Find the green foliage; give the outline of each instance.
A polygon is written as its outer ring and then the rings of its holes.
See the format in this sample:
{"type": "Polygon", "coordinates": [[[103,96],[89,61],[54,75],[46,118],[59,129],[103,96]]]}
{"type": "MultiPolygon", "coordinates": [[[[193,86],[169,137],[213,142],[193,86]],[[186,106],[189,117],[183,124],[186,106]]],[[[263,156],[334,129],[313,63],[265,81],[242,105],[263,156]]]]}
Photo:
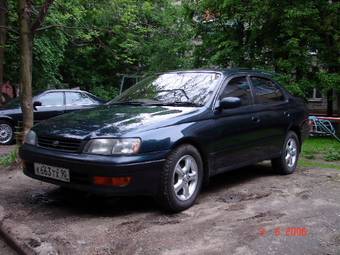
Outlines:
{"type": "Polygon", "coordinates": [[[18,150],[17,148],[15,149],[8,154],[1,156],[0,157],[0,166],[4,167],[8,167],[12,165],[17,162],[18,154],[18,150]]]}
{"type": "Polygon", "coordinates": [[[336,161],[340,160],[340,151],[338,150],[331,149],[327,151],[324,157],[325,160],[328,161],[336,161]]]}
{"type": "Polygon", "coordinates": [[[97,87],[92,88],[90,92],[94,94],[103,99],[108,100],[115,98],[117,95],[118,97],[119,92],[118,88],[112,87],[97,86],[97,87]]]}
{"type": "Polygon", "coordinates": [[[306,0],[290,1],[256,0],[226,0],[222,1],[216,0],[202,0],[198,2],[193,0],[185,1],[188,16],[194,17],[193,25],[196,29],[196,33],[202,40],[201,45],[195,47],[194,57],[196,66],[234,66],[263,68],[280,74],[282,83],[293,93],[300,96],[306,96],[313,87],[324,89],[339,87],[339,77],[340,65],[338,57],[339,45],[338,15],[340,3],[333,1],[306,0]]]}
{"type": "MultiPolygon", "coordinates": [[[[290,90],[293,94],[306,97],[314,87],[324,91],[333,88],[340,90],[340,64],[338,55],[340,51],[339,34],[339,11],[340,3],[335,1],[304,0],[290,1],[258,0],[182,0],[180,6],[171,0],[156,1],[112,0],[107,1],[101,0],[55,0],[50,9],[42,28],[34,35],[33,83],[34,89],[42,89],[50,87],[80,87],[98,94],[106,98],[112,97],[117,94],[122,74],[135,74],[164,71],[171,69],[198,68],[211,66],[230,67],[236,66],[263,69],[277,74],[279,81],[290,90]]],[[[5,57],[5,80],[10,80],[13,84],[18,83],[20,58],[18,45],[17,0],[8,0],[8,23],[11,28],[8,32],[5,57]]],[[[37,12],[44,0],[33,1],[35,6],[32,19],[36,18],[37,12]]]]}
{"type": "Polygon", "coordinates": [[[298,163],[299,166],[313,168],[329,169],[333,169],[340,170],[340,165],[335,163],[331,163],[333,164],[318,161],[308,160],[300,159],[298,163]]]}
{"type": "Polygon", "coordinates": [[[81,16],[77,22],[78,26],[85,29],[68,30],[69,44],[65,52],[65,60],[60,67],[63,78],[63,82],[79,86],[94,92],[98,92],[106,98],[116,95],[120,84],[121,74],[129,74],[142,73],[155,70],[159,71],[180,68],[188,66],[188,59],[184,55],[188,48],[191,27],[175,14],[180,14],[181,7],[173,6],[170,1],[144,1],[122,0],[112,0],[110,1],[83,1],[81,5],[83,9],[81,16]]]}
{"type": "Polygon", "coordinates": [[[340,91],[340,74],[338,73],[334,73],[320,72],[318,75],[318,77],[320,81],[324,86],[324,89],[329,89],[333,88],[339,91],[340,91]]]}
{"type": "Polygon", "coordinates": [[[303,145],[302,150],[302,156],[307,159],[322,158],[327,161],[335,161],[340,160],[340,144],[336,139],[329,137],[313,137],[308,139],[307,139],[303,145]]]}
{"type": "Polygon", "coordinates": [[[307,159],[315,159],[315,155],[311,154],[304,154],[304,157],[307,159]]]}
{"type": "MultiPolygon", "coordinates": [[[[155,1],[112,0],[108,1],[76,0],[72,1],[56,0],[51,7],[42,28],[38,30],[34,37],[33,54],[33,83],[34,89],[42,89],[52,87],[60,87],[63,83],[70,87],[79,87],[93,92],[105,98],[111,98],[116,95],[119,88],[121,74],[132,74],[191,67],[191,59],[187,54],[191,46],[191,40],[193,33],[191,25],[185,18],[182,6],[176,5],[171,0],[155,1]]],[[[13,83],[18,83],[19,59],[18,34],[10,32],[8,37],[10,44],[6,53],[5,79],[9,80],[13,83]]],[[[17,31],[17,13],[16,0],[9,0],[9,24],[17,31]]],[[[43,1],[33,1],[37,10],[43,1]]],[[[32,15],[33,21],[37,14],[35,11],[32,15]]]]}

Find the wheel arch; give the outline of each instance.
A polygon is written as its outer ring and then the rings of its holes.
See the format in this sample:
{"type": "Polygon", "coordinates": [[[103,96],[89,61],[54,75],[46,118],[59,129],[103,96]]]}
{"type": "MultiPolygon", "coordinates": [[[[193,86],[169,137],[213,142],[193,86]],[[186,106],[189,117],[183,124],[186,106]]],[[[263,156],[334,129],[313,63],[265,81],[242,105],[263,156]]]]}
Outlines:
{"type": "Polygon", "coordinates": [[[6,121],[13,125],[13,129],[14,127],[15,129],[16,121],[10,117],[6,116],[0,116],[0,121],[6,121]]]}
{"type": "Polygon", "coordinates": [[[299,148],[301,152],[302,144],[302,136],[301,131],[299,126],[293,125],[288,129],[288,133],[289,131],[293,131],[298,136],[299,142],[299,148]]]}
{"type": "Polygon", "coordinates": [[[211,165],[209,161],[208,154],[203,148],[203,145],[196,140],[196,139],[188,137],[184,138],[183,138],[175,142],[171,147],[171,151],[176,148],[182,145],[188,144],[196,148],[200,154],[201,157],[203,162],[203,174],[204,172],[203,180],[203,184],[204,186],[208,185],[211,171],[211,165]]]}

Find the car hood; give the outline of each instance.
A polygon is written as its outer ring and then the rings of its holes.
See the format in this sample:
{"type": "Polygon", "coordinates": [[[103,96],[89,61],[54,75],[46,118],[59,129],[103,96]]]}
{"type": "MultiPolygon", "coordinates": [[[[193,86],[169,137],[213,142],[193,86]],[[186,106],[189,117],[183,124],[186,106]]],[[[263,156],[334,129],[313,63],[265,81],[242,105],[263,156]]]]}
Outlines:
{"type": "Polygon", "coordinates": [[[15,107],[10,108],[12,107],[2,107],[4,108],[0,108],[0,116],[10,115],[13,114],[17,114],[21,113],[21,108],[19,107],[13,108],[15,107]]]}
{"type": "Polygon", "coordinates": [[[183,120],[195,112],[199,111],[199,108],[191,107],[150,106],[139,106],[117,105],[107,105],[92,109],[74,112],[56,117],[40,123],[32,129],[37,132],[38,136],[59,136],[71,138],[82,139],[90,137],[121,136],[131,131],[137,132],[174,124],[183,120]]]}

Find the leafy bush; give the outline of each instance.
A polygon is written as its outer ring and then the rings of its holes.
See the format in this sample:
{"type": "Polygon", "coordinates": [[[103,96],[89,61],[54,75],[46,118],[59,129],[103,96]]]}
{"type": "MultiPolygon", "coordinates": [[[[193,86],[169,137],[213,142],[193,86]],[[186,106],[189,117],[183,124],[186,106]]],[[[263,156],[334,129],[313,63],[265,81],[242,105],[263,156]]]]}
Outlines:
{"type": "Polygon", "coordinates": [[[119,93],[118,89],[114,87],[110,86],[106,87],[102,86],[98,86],[91,89],[91,93],[92,93],[97,96],[101,98],[106,100],[110,100],[117,96],[119,93]]]}

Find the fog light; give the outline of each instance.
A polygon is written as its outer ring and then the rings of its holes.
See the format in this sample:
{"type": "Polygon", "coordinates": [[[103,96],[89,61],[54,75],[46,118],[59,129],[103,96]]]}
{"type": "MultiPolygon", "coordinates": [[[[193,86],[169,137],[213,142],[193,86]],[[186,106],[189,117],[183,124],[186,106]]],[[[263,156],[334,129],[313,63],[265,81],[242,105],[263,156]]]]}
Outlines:
{"type": "Polygon", "coordinates": [[[94,179],[94,184],[98,185],[115,186],[120,187],[124,187],[128,185],[131,181],[132,177],[113,177],[115,178],[109,177],[95,176],[94,179]]]}

